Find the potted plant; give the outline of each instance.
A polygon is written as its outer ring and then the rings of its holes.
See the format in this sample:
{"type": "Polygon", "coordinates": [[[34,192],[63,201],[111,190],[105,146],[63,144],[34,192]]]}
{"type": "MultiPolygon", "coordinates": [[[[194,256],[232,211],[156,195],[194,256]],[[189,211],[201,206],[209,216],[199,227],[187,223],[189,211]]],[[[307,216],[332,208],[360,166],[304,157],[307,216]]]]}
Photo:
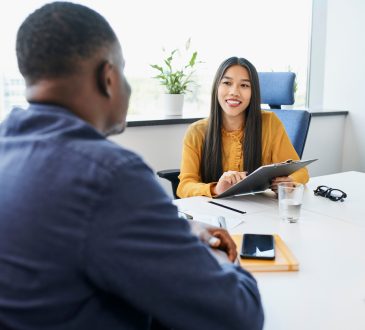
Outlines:
{"type": "MultiPolygon", "coordinates": [[[[193,52],[187,63],[182,65],[178,69],[173,62],[174,62],[175,58],[179,53],[179,49],[175,49],[170,52],[164,60],[162,65],[152,64],[150,66],[158,71],[158,75],[152,77],[159,80],[160,84],[165,87],[166,94],[164,94],[165,107],[167,115],[181,115],[184,101],[184,94],[189,91],[189,88],[193,82],[192,76],[195,71],[194,69],[196,64],[197,52],[193,52]]],[[[186,43],[185,50],[188,51],[190,47],[190,38],[186,43]]]]}

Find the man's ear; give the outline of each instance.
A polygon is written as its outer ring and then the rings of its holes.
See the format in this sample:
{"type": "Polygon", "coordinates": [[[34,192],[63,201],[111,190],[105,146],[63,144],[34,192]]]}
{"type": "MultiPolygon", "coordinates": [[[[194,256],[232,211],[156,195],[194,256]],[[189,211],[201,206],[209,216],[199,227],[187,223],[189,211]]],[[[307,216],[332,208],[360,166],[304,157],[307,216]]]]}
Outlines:
{"type": "Polygon", "coordinates": [[[97,78],[97,84],[98,88],[102,95],[109,97],[111,96],[111,83],[112,79],[111,78],[112,68],[111,64],[107,61],[102,62],[97,69],[97,75],[96,80],[97,78]]]}

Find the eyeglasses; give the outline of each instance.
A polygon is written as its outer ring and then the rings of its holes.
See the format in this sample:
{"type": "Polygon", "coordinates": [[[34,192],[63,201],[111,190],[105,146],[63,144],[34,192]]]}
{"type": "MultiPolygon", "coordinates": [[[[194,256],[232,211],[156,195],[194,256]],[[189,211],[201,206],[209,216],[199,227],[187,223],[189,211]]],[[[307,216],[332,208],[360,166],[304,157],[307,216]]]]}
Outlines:
{"type": "Polygon", "coordinates": [[[314,194],[317,196],[320,196],[328,198],[333,201],[339,201],[343,202],[345,200],[343,199],[347,197],[347,194],[341,190],[337,189],[335,189],[322,185],[320,186],[319,186],[314,190],[314,194]]]}

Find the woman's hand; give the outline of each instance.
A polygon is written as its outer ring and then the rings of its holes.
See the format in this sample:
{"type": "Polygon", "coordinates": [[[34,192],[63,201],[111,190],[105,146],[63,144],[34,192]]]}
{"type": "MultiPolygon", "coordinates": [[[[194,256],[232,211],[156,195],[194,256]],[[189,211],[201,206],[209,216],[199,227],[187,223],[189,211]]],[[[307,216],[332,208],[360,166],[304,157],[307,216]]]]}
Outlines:
{"type": "Polygon", "coordinates": [[[247,172],[229,171],[223,173],[214,189],[214,193],[217,195],[221,194],[233,185],[242,180],[247,176],[247,172]]]}
{"type": "Polygon", "coordinates": [[[293,182],[293,179],[291,177],[287,176],[282,176],[284,177],[278,177],[274,178],[271,182],[271,186],[270,187],[277,195],[278,193],[278,184],[284,182],[293,182]]]}

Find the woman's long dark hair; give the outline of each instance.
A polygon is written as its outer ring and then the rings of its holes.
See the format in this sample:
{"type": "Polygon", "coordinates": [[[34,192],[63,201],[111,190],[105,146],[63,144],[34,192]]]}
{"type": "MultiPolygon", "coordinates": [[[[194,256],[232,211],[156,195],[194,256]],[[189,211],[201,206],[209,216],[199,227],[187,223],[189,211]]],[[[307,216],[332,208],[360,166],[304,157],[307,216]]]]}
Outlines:
{"type": "Polygon", "coordinates": [[[227,69],[234,65],[240,65],[248,70],[251,83],[251,99],[247,109],[241,114],[245,117],[244,138],[242,145],[244,158],[244,171],[252,172],[260,166],[262,162],[262,128],[260,92],[258,76],[256,69],[249,61],[243,58],[231,57],[224,61],[217,70],[213,84],[211,99],[211,106],[210,115],[208,121],[208,126],[202,151],[201,170],[202,181],[206,183],[218,181],[223,172],[222,161],[222,137],[221,133],[222,123],[222,109],[218,100],[218,88],[222,78],[227,69]]]}

